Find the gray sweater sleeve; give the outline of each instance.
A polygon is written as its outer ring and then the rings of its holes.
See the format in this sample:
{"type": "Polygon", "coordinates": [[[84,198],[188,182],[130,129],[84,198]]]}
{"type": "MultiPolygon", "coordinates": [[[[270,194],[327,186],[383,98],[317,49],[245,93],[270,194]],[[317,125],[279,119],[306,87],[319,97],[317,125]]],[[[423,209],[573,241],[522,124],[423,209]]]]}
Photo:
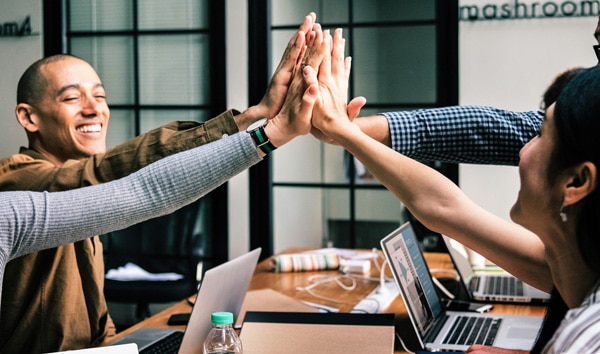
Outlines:
{"type": "Polygon", "coordinates": [[[0,192],[0,264],[1,278],[5,264],[9,260],[28,253],[77,241],[90,236],[124,228],[148,219],[170,213],[198,199],[228,180],[261,160],[249,135],[244,133],[239,133],[208,144],[164,158],[124,178],[99,185],[62,192],[47,193],[25,192],[0,192]]]}

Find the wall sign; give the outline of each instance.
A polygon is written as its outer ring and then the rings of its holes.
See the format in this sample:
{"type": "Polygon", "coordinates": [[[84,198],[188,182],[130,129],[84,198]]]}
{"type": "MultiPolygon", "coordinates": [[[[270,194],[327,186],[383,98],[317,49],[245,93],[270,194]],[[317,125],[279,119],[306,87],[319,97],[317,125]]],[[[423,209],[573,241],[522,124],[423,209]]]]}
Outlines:
{"type": "Polygon", "coordinates": [[[38,35],[38,33],[32,33],[31,20],[29,15],[20,23],[16,21],[11,21],[3,22],[0,18],[0,37],[20,37],[38,35]]]}
{"type": "Polygon", "coordinates": [[[549,1],[519,2],[519,0],[515,0],[498,4],[477,2],[473,4],[461,5],[459,8],[459,21],[478,21],[526,19],[553,18],[576,17],[587,17],[600,15],[600,1],[595,0],[565,1],[549,1]]]}

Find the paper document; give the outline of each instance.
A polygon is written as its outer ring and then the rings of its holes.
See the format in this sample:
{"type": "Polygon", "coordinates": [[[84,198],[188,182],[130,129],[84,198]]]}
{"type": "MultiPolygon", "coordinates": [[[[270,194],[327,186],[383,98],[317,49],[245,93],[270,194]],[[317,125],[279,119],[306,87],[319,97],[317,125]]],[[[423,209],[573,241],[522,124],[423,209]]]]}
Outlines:
{"type": "Polygon", "coordinates": [[[128,263],[123,266],[116,269],[110,269],[106,274],[104,278],[117,281],[172,281],[182,279],[183,275],[176,273],[151,273],[145,270],[137,265],[133,263],[128,263]]]}

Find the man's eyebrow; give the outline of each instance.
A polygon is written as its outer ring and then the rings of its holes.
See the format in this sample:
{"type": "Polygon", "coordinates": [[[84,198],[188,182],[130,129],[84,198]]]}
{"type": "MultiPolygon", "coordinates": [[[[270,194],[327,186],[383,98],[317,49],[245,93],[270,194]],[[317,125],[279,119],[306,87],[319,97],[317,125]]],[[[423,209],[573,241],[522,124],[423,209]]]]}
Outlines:
{"type": "MultiPolygon", "coordinates": [[[[67,85],[60,88],[57,92],[55,96],[58,97],[66,91],[72,89],[78,89],[82,86],[78,84],[73,84],[71,85],[67,85]]],[[[98,83],[94,85],[94,88],[104,88],[103,84],[102,83],[98,83]]]]}
{"type": "Polygon", "coordinates": [[[67,85],[60,88],[57,92],[55,96],[55,97],[59,97],[61,95],[66,91],[72,89],[77,89],[81,86],[77,84],[73,84],[71,85],[67,85]]]}

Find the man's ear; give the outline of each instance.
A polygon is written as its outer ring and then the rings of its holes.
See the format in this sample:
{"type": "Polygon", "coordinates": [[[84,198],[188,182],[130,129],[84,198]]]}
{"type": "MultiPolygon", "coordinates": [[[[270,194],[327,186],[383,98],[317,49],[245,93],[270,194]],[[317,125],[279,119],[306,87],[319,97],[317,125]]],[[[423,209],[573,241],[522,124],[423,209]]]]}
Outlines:
{"type": "Polygon", "coordinates": [[[39,127],[38,126],[37,121],[34,116],[32,107],[29,104],[21,103],[17,105],[15,112],[18,122],[30,133],[38,131],[39,127]]]}
{"type": "Polygon", "coordinates": [[[586,161],[574,166],[570,170],[570,175],[566,185],[564,199],[564,206],[572,205],[577,203],[593,192],[597,188],[598,178],[596,165],[590,161],[586,161]]]}

